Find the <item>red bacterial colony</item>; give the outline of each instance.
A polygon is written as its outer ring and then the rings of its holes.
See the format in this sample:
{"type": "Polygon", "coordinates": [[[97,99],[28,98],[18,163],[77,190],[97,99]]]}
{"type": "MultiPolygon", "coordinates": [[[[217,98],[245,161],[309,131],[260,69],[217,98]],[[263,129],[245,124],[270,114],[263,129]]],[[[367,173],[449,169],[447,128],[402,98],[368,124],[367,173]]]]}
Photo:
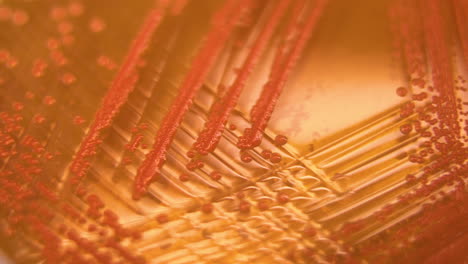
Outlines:
{"type": "MultiPolygon", "coordinates": [[[[120,1],[105,3],[87,0],[59,0],[55,1],[0,1],[0,57],[0,249],[18,263],[101,263],[105,264],[182,263],[463,263],[468,262],[468,103],[467,99],[468,53],[468,2],[464,0],[389,0],[385,3],[395,64],[402,69],[403,83],[389,90],[399,104],[392,106],[393,112],[376,113],[375,121],[365,121],[303,146],[295,133],[286,133],[275,114],[288,90],[301,85],[296,75],[308,67],[306,59],[316,52],[309,50],[330,26],[329,10],[346,10],[338,0],[227,0],[217,1],[171,0],[120,1]],[[364,138],[360,135],[375,125],[376,129],[364,138]]],[[[313,95],[296,104],[314,104],[313,95]]]]}

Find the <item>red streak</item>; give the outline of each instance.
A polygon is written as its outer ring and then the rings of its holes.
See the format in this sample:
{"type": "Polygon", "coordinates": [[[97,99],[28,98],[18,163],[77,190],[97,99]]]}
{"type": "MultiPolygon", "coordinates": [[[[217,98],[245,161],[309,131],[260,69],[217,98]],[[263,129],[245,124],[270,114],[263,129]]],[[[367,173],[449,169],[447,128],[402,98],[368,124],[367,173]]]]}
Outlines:
{"type": "Polygon", "coordinates": [[[296,2],[289,20],[287,23],[285,30],[285,34],[283,37],[283,42],[281,42],[274,60],[271,72],[269,77],[272,78],[281,69],[282,63],[284,63],[285,56],[288,50],[288,46],[287,43],[292,41],[297,31],[297,26],[298,22],[301,18],[301,14],[306,7],[307,2],[302,0],[296,2]]]}
{"type": "Polygon", "coordinates": [[[425,6],[427,9],[424,19],[426,42],[432,67],[432,71],[434,86],[440,97],[440,103],[437,108],[437,114],[439,121],[439,128],[449,131],[444,135],[447,146],[452,147],[460,136],[460,127],[458,121],[458,115],[455,91],[453,81],[453,73],[451,57],[445,33],[444,21],[439,11],[441,9],[440,0],[422,1],[420,6],[425,6]]]}
{"type": "Polygon", "coordinates": [[[399,32],[398,37],[400,37],[402,42],[402,47],[409,79],[413,73],[421,77],[425,74],[425,53],[423,49],[422,38],[422,32],[421,17],[417,9],[417,2],[408,2],[406,8],[403,8],[402,3],[398,3],[396,12],[399,16],[395,19],[398,24],[399,22],[399,32]]]}
{"type": "Polygon", "coordinates": [[[97,148],[102,142],[100,138],[102,131],[111,125],[113,120],[121,108],[125,103],[129,95],[133,90],[138,77],[136,71],[137,65],[143,53],[148,46],[153,35],[162,20],[165,8],[167,4],[164,0],[162,5],[157,0],[156,6],[149,14],[143,24],[139,32],[133,42],[126,57],[102,102],[102,106],[97,112],[87,134],[81,144],[71,165],[71,170],[74,175],[71,179],[71,183],[77,183],[85,176],[89,169],[90,165],[88,158],[95,155],[97,148]]]}
{"type": "Polygon", "coordinates": [[[465,64],[468,68],[468,25],[466,22],[466,20],[468,16],[468,2],[461,0],[452,0],[454,8],[453,8],[455,13],[456,19],[459,35],[459,37],[461,41],[463,52],[465,59],[465,64]]]}
{"type": "MultiPolygon", "coordinates": [[[[272,75],[263,90],[256,104],[251,111],[252,127],[245,130],[244,135],[239,138],[238,147],[242,149],[248,149],[259,145],[261,142],[263,132],[267,125],[282,90],[283,89],[288,78],[299,58],[304,48],[307,41],[311,35],[328,1],[329,0],[319,0],[313,9],[311,14],[307,16],[307,20],[305,25],[302,29],[302,31],[297,39],[292,51],[288,54],[282,67],[276,72],[275,66],[273,64],[272,75]]],[[[280,59],[277,59],[278,63],[280,63],[280,59]]]]}
{"type": "Polygon", "coordinates": [[[135,180],[134,191],[133,195],[134,199],[138,199],[145,193],[147,188],[162,166],[166,158],[166,153],[178,128],[191,104],[195,95],[201,86],[205,78],[227,39],[228,39],[249,0],[237,1],[231,0],[226,2],[223,6],[214,16],[212,22],[212,28],[202,48],[195,58],[192,64],[191,69],[182,84],[179,92],[168,113],[163,120],[155,138],[155,142],[151,151],[147,154],[145,159],[138,170],[135,180]]]}
{"type": "MultiPolygon", "coordinates": [[[[283,36],[283,40],[280,45],[275,56],[269,76],[270,80],[275,78],[281,70],[286,58],[287,58],[287,54],[290,49],[290,43],[294,41],[297,37],[298,23],[304,18],[300,15],[306,7],[307,1],[297,1],[292,13],[291,17],[286,26],[285,35],[283,36]]],[[[258,114],[258,109],[264,108],[267,101],[257,101],[256,105],[251,109],[251,114],[253,120],[258,114]]],[[[255,122],[254,120],[251,121],[255,122]]]]}
{"type": "Polygon", "coordinates": [[[135,152],[138,147],[140,144],[143,138],[143,135],[137,135],[127,146],[127,147],[131,152],[135,152]]]}
{"type": "Polygon", "coordinates": [[[262,31],[257,38],[234,83],[223,97],[215,103],[203,130],[200,134],[194,145],[194,149],[199,153],[205,155],[215,149],[222,135],[224,129],[224,125],[236,104],[239,97],[246,83],[247,79],[252,72],[253,68],[257,65],[258,61],[276,28],[280,20],[286,12],[290,0],[283,0],[277,4],[273,12],[262,31]]]}

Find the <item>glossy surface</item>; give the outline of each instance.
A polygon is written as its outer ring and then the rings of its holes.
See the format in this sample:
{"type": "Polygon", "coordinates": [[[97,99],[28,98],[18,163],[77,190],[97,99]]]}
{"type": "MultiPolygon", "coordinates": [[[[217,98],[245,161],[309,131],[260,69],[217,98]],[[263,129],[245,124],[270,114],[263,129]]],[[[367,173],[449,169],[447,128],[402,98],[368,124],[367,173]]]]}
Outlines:
{"type": "Polygon", "coordinates": [[[0,247],[16,263],[438,263],[465,263],[468,242],[467,143],[467,95],[468,41],[466,37],[468,8],[466,0],[384,1],[311,0],[141,1],[6,1],[0,3],[0,247]]]}

